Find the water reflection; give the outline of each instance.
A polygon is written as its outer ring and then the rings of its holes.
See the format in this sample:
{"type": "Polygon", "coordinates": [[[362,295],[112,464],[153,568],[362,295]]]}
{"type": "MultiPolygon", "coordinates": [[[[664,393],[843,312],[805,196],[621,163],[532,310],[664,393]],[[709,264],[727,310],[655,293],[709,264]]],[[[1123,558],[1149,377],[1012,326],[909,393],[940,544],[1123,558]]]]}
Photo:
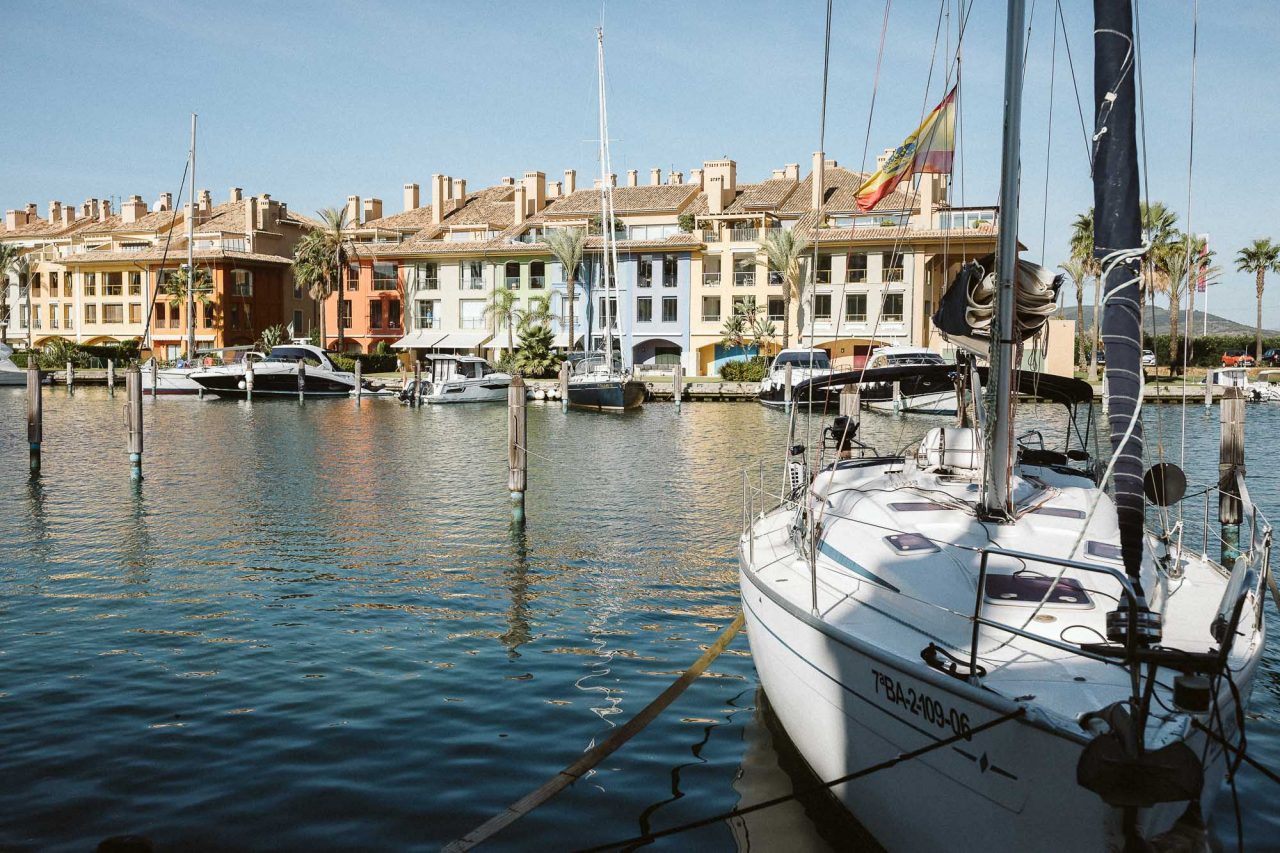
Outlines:
{"type": "Polygon", "coordinates": [[[529,613],[530,603],[530,593],[528,547],[527,535],[523,521],[512,519],[509,533],[512,549],[511,565],[503,569],[509,594],[509,602],[506,619],[507,629],[500,638],[512,659],[520,657],[519,648],[530,640],[531,634],[529,613]]]}

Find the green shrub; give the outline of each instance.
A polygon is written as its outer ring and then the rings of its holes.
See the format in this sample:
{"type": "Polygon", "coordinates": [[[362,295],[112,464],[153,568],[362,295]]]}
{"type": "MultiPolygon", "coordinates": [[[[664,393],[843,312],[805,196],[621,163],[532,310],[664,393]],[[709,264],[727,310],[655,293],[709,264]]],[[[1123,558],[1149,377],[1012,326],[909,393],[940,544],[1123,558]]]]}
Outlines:
{"type": "Polygon", "coordinates": [[[400,365],[399,359],[395,355],[370,353],[371,354],[351,353],[347,354],[329,353],[329,357],[339,369],[348,372],[354,372],[356,360],[361,362],[363,374],[394,372],[398,370],[400,365]]]}
{"type": "Polygon", "coordinates": [[[720,375],[723,381],[744,382],[758,382],[765,378],[768,368],[766,361],[757,357],[745,360],[726,361],[720,367],[720,375]]]}

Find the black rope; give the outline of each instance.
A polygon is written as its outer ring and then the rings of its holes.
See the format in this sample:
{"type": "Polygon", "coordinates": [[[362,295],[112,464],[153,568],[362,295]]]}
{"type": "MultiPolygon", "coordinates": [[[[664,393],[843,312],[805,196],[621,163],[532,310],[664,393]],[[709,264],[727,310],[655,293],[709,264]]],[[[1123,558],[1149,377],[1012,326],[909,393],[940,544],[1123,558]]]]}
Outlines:
{"type": "Polygon", "coordinates": [[[1193,720],[1193,726],[1207,735],[1235,757],[1238,763],[1243,762],[1259,772],[1273,782],[1280,784],[1280,774],[1261,764],[1237,746],[1226,740],[1222,735],[1206,726],[1197,720],[1193,720]]]}
{"type": "MultiPolygon", "coordinates": [[[[182,202],[183,193],[186,187],[186,181],[191,163],[190,158],[187,159],[177,197],[173,205],[169,228],[167,229],[165,245],[162,255],[160,270],[157,274],[155,286],[152,293],[144,328],[143,337],[144,342],[151,337],[151,327],[156,303],[159,297],[160,289],[160,278],[164,273],[178,210],[182,202]]],[[[189,279],[188,287],[192,286],[194,275],[194,270],[188,272],[189,279]]],[[[193,200],[191,216],[195,216],[195,205],[193,200]]],[[[154,338],[151,341],[154,360],[154,338]]]]}
{"type": "Polygon", "coordinates": [[[957,734],[912,751],[901,753],[887,760],[833,780],[801,787],[788,794],[748,806],[654,832],[579,850],[578,853],[595,853],[648,843],[656,839],[709,825],[764,809],[864,777],[960,741],[971,739],[974,735],[1025,715],[1025,708],[1020,707],[1015,710],[995,718],[964,733],[957,734]]]}

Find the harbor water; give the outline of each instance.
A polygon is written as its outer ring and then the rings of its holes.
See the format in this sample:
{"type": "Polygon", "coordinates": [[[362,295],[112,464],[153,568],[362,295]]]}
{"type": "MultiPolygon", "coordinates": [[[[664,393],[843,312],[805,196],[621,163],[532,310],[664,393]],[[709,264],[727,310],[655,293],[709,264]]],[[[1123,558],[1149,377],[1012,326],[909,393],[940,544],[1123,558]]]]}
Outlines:
{"type": "MultiPolygon", "coordinates": [[[[752,404],[657,404],[620,416],[561,411],[558,404],[530,404],[527,526],[515,529],[506,487],[506,411],[502,405],[406,409],[388,399],[242,402],[169,399],[146,403],[145,481],[130,483],[121,396],[95,388],[45,391],[43,474],[29,479],[23,389],[0,391],[0,850],[87,850],[107,835],[145,834],[161,849],[438,849],[552,776],[655,697],[716,638],[738,609],[734,544],[740,528],[743,466],[777,458],[785,440],[787,415],[752,404]]],[[[576,849],[624,839],[776,796],[812,781],[766,712],[743,635],[670,708],[587,777],[495,838],[491,849],[576,849]]],[[[821,795],[655,842],[666,849],[822,850],[868,847],[871,842],[821,795]]],[[[1280,643],[1271,602],[1272,634],[1248,715],[1249,753],[1268,766],[1280,768],[1280,643]]],[[[1280,518],[1280,470],[1270,461],[1280,406],[1251,405],[1247,415],[1248,488],[1273,519],[1280,518]]],[[[1237,786],[1247,846],[1262,850],[1280,836],[1272,784],[1246,766],[1237,786]]],[[[1186,410],[1186,459],[1193,483],[1216,478],[1218,411],[1186,410]]],[[[930,419],[867,414],[865,435],[882,450],[898,450],[920,435],[930,419]]],[[[1180,411],[1168,407],[1147,416],[1149,442],[1162,431],[1166,459],[1182,454],[1180,411]]],[[[1215,845],[1235,847],[1232,793],[1225,789],[1211,818],[1215,845]]]]}

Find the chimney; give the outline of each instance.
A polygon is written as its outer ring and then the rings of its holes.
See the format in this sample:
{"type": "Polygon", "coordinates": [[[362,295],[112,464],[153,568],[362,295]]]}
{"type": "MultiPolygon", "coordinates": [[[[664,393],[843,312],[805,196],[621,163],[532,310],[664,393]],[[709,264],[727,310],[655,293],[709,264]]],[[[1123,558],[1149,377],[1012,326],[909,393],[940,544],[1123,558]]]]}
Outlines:
{"type": "Polygon", "coordinates": [[[236,203],[242,201],[243,196],[241,187],[231,187],[229,195],[229,202],[236,203]]]}
{"type": "Polygon", "coordinates": [[[96,205],[92,203],[93,200],[88,199],[81,205],[81,218],[96,218],[96,205]]]}
{"type": "Polygon", "coordinates": [[[263,193],[260,198],[258,209],[258,226],[259,230],[269,230],[273,227],[278,216],[279,203],[272,200],[270,193],[263,193]]]}
{"type": "Polygon", "coordinates": [[[49,202],[49,209],[48,220],[50,224],[56,224],[59,220],[61,216],[61,203],[55,200],[49,202]]]}
{"type": "Polygon", "coordinates": [[[513,224],[517,225],[522,224],[526,216],[527,208],[527,191],[524,183],[515,186],[513,197],[513,224]]]}
{"type": "Polygon", "coordinates": [[[798,163],[791,163],[789,164],[785,164],[784,171],[784,177],[789,180],[795,183],[799,183],[799,167],[798,163]]]}
{"type": "Polygon", "coordinates": [[[690,180],[691,184],[695,184],[701,188],[705,188],[704,181],[704,170],[699,168],[693,168],[690,173],[690,180]]]}
{"type": "Polygon", "coordinates": [[[416,183],[409,183],[404,185],[403,190],[403,203],[405,212],[417,209],[420,205],[420,186],[416,183]]]}
{"type": "Polygon", "coordinates": [[[361,206],[359,195],[349,195],[347,199],[346,209],[348,224],[352,226],[356,226],[360,224],[361,206]]]}
{"type": "Polygon", "coordinates": [[[564,195],[568,195],[573,194],[576,190],[576,170],[570,169],[564,171],[564,195]]]}
{"type": "Polygon", "coordinates": [[[546,198],[549,200],[556,199],[561,197],[561,182],[556,181],[548,184],[547,189],[546,198]]]}
{"type": "Polygon", "coordinates": [[[609,173],[608,178],[609,186],[616,188],[617,186],[617,173],[609,173]]]}
{"type": "Polygon", "coordinates": [[[160,195],[153,207],[153,212],[162,212],[172,210],[173,197],[171,192],[165,192],[160,195]]]}
{"type": "Polygon", "coordinates": [[[721,212],[731,204],[736,196],[736,161],[728,158],[716,161],[705,161],[701,171],[706,177],[704,186],[708,199],[709,209],[713,212],[717,213],[721,212]]]}
{"type": "Polygon", "coordinates": [[[668,182],[671,185],[679,185],[683,184],[683,173],[678,171],[670,171],[668,182]]]}
{"type": "Polygon", "coordinates": [[[723,212],[725,207],[723,187],[725,178],[719,174],[712,174],[707,178],[705,192],[707,199],[709,214],[719,214],[723,212]]]}
{"type": "Polygon", "coordinates": [[[121,212],[122,222],[127,224],[133,223],[142,218],[147,214],[147,206],[142,200],[140,195],[132,195],[121,205],[121,212]]]}
{"type": "Polygon", "coordinates": [[[432,174],[432,224],[438,224],[442,222],[444,215],[445,189],[448,184],[450,179],[446,176],[438,174],[432,174]]]}
{"type": "Polygon", "coordinates": [[[638,184],[638,172],[634,169],[627,170],[627,182],[626,186],[631,187],[636,187],[638,184]]]}
{"type": "Polygon", "coordinates": [[[526,215],[532,215],[542,210],[546,205],[547,194],[545,174],[539,171],[525,171],[522,181],[526,195],[526,215]]]}
{"type": "Polygon", "coordinates": [[[28,203],[25,208],[26,220],[28,224],[33,223],[38,220],[38,209],[36,203],[28,203]]]}
{"type": "Polygon", "coordinates": [[[61,218],[63,227],[68,227],[74,223],[77,219],[75,206],[71,205],[65,205],[61,211],[61,218]]]}
{"type": "Polygon", "coordinates": [[[775,169],[771,171],[771,176],[770,180],[781,180],[785,179],[786,174],[784,169],[775,169]]]}
{"type": "Polygon", "coordinates": [[[6,211],[5,226],[6,230],[10,231],[15,230],[26,224],[25,212],[14,209],[10,209],[6,211]]]}
{"type": "Polygon", "coordinates": [[[452,202],[450,209],[455,210],[460,209],[465,206],[467,197],[466,180],[462,178],[454,178],[452,181],[450,197],[452,202]]]}
{"type": "Polygon", "coordinates": [[[514,178],[510,176],[505,176],[501,178],[501,184],[505,186],[514,186],[514,178]]]}
{"type": "Polygon", "coordinates": [[[199,207],[201,211],[207,212],[211,210],[212,206],[212,198],[210,190],[204,188],[199,195],[199,207]]]}
{"type": "Polygon", "coordinates": [[[246,236],[251,237],[253,231],[257,230],[258,222],[258,201],[257,197],[251,196],[243,200],[246,236]]]}
{"type": "Polygon", "coordinates": [[[891,148],[885,148],[881,154],[877,156],[877,169],[881,169],[893,154],[895,149],[891,148]]]}
{"type": "Polygon", "coordinates": [[[825,196],[825,158],[823,152],[815,152],[812,156],[812,163],[811,186],[812,190],[811,205],[816,210],[821,206],[825,196]]]}
{"type": "MultiPolygon", "coordinates": [[[[111,217],[111,201],[105,199],[101,201],[99,220],[101,221],[105,221],[111,217]]],[[[34,205],[29,205],[30,212],[34,215],[34,205]]]]}
{"type": "Polygon", "coordinates": [[[603,182],[601,178],[593,178],[593,190],[597,191],[601,189],[603,182]]]}
{"type": "Polygon", "coordinates": [[[661,168],[652,168],[650,171],[650,185],[656,186],[661,184],[661,168]]]}
{"type": "Polygon", "coordinates": [[[369,198],[364,200],[364,222],[366,223],[377,220],[382,218],[382,200],[377,198],[369,198]]]}

